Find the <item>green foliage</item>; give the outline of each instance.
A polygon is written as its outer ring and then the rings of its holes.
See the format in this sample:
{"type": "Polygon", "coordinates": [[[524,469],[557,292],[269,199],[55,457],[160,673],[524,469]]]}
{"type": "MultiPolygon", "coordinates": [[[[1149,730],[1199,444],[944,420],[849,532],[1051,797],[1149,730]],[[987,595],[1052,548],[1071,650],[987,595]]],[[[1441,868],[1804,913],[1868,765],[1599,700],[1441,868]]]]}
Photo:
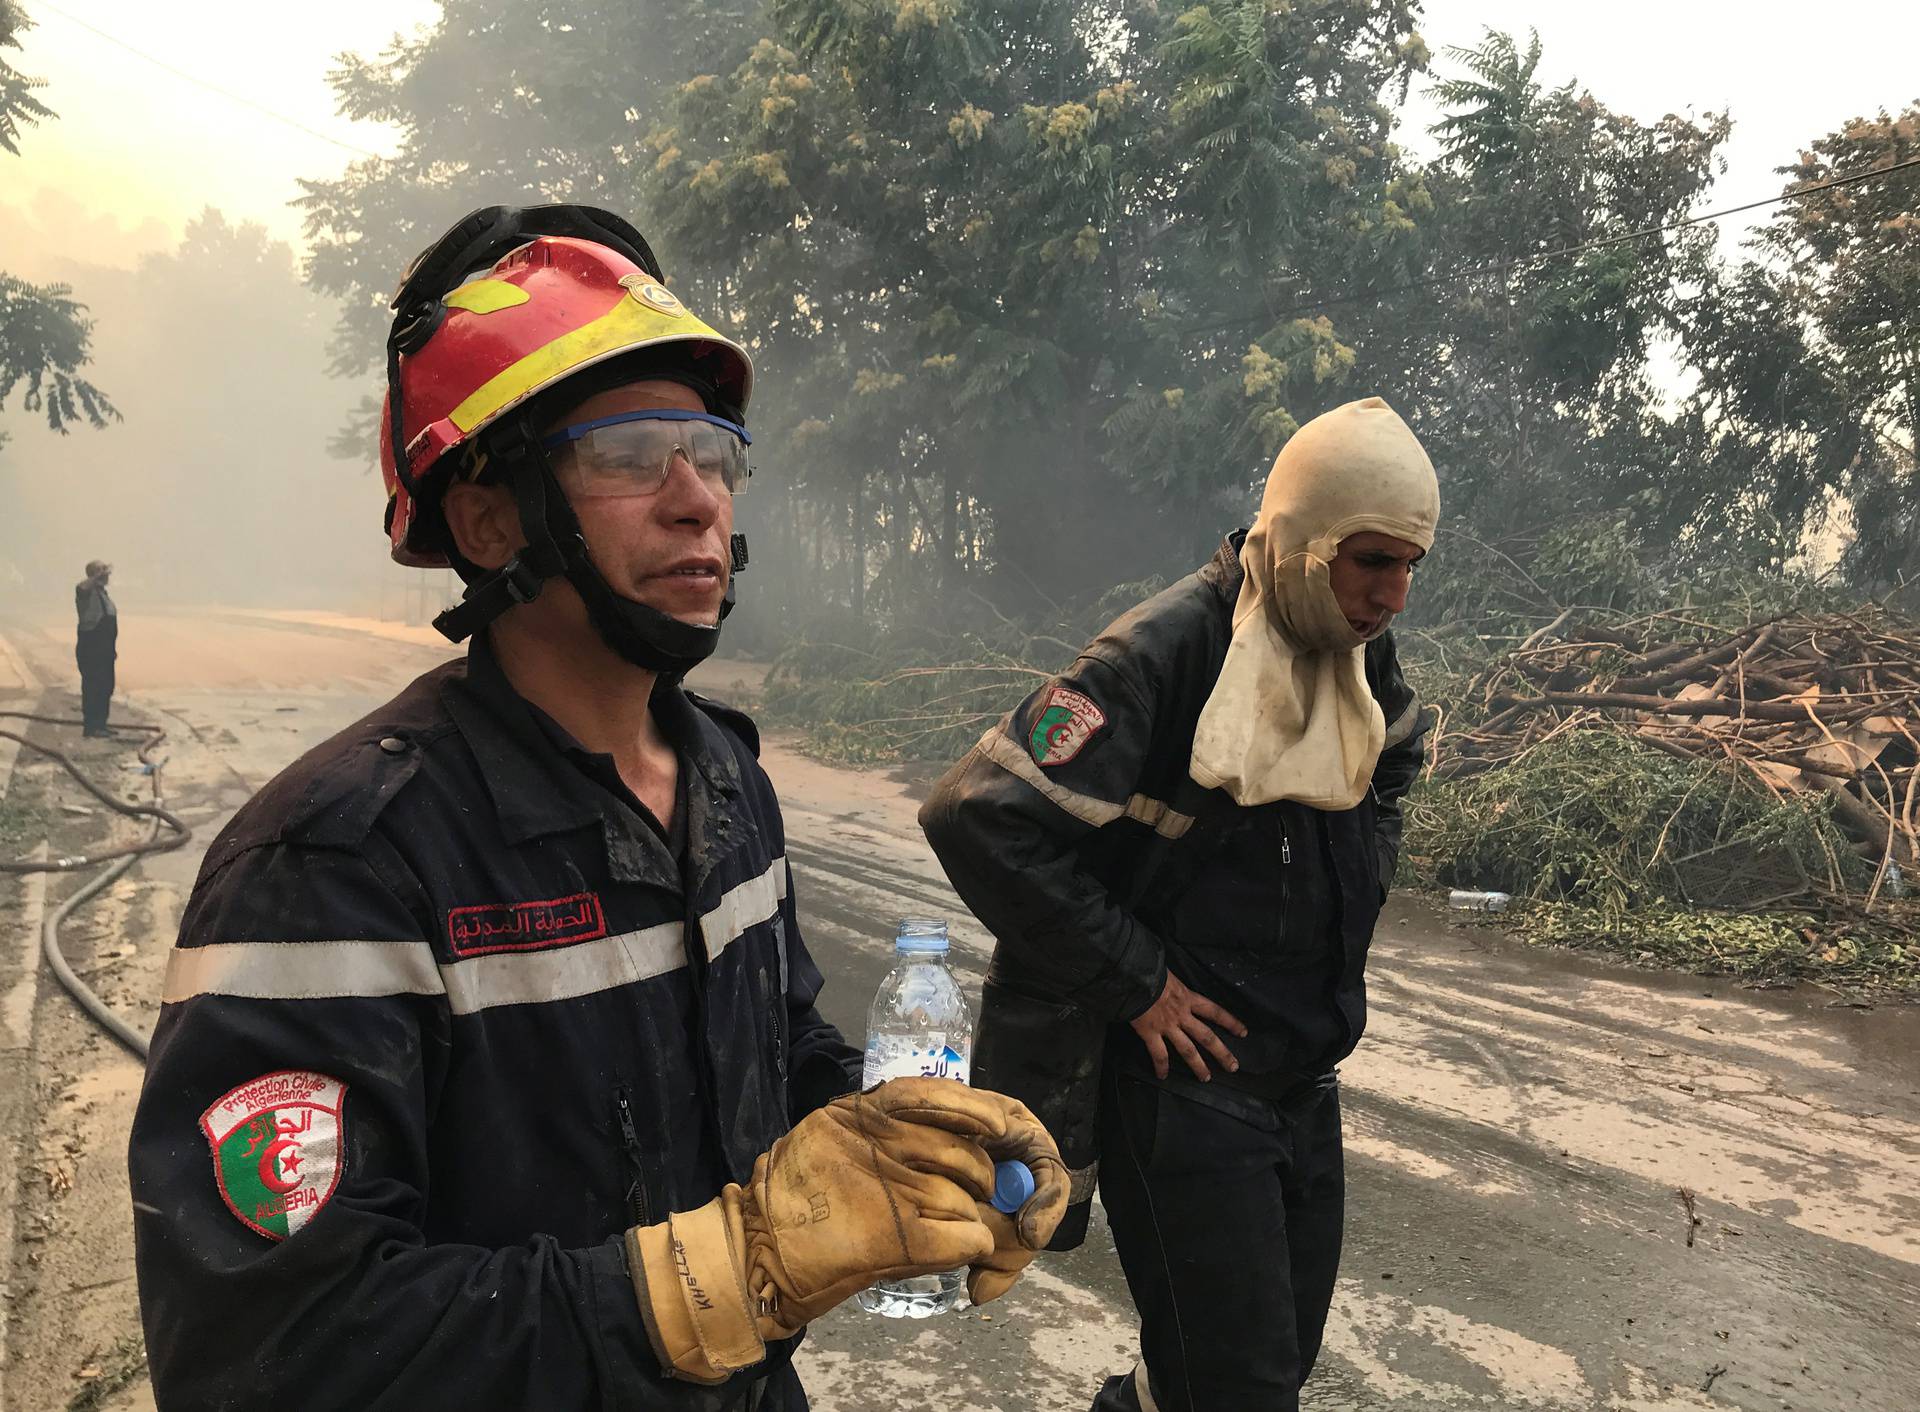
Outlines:
{"type": "Polygon", "coordinates": [[[1622,611],[1646,608],[1667,597],[1668,586],[1646,569],[1644,548],[1631,527],[1628,515],[1617,512],[1596,515],[1546,529],[1542,534],[1528,571],[1558,602],[1622,611]]]}
{"type": "Polygon", "coordinates": [[[1475,48],[1449,47],[1447,57],[1461,63],[1464,72],[1435,81],[1432,94],[1450,111],[1432,128],[1448,157],[1512,168],[1532,158],[1539,145],[1537,109],[1542,91],[1534,78],[1543,50],[1537,30],[1529,31],[1529,43],[1523,54],[1512,35],[1488,29],[1475,48]]]}
{"type": "Polygon", "coordinates": [[[1684,521],[1688,508],[1668,486],[1679,444],[1648,373],[1648,352],[1658,338],[1678,336],[1682,294],[1712,269],[1710,228],[1696,228],[1649,241],[1635,234],[1684,219],[1708,188],[1729,124],[1725,114],[1638,123],[1572,83],[1548,91],[1536,77],[1542,51],[1537,35],[1523,48],[1509,35],[1489,32],[1478,47],[1448,50],[1433,92],[1441,105],[1441,158],[1421,175],[1430,214],[1418,221],[1406,272],[1432,285],[1348,315],[1344,335],[1359,352],[1355,379],[1406,412],[1441,472],[1447,521],[1484,541],[1528,540],[1574,519],[1625,511],[1632,529],[1662,525],[1654,541],[1673,546],[1679,533],[1660,517],[1669,508],[1684,521]]]}
{"type": "MultiPolygon", "coordinates": [[[[1410,419],[1442,473],[1447,531],[1429,576],[1435,618],[1588,605],[1624,609],[1708,577],[1787,573],[1825,531],[1857,529],[1848,566],[1859,582],[1885,586],[1913,568],[1915,292],[1912,178],[1865,184],[1784,207],[1758,260],[1731,267],[1716,257],[1712,225],[1673,229],[1705,206],[1730,124],[1725,113],[1637,122],[1579,84],[1543,85],[1541,41],[1497,33],[1443,55],[1433,80],[1440,156],[1418,165],[1394,144],[1395,108],[1430,66],[1412,0],[1221,0],[1171,7],[1140,0],[704,0],[685,5],[448,0],[436,25],[372,58],[344,57],[334,76],[343,111],[400,125],[402,152],[306,187],[313,285],[346,301],[333,356],[342,374],[375,372],[388,289],[423,237],[480,203],[594,200],[636,216],[690,304],[751,344],[759,375],[754,418],[764,473],[740,511],[760,571],[786,589],[734,626],[767,646],[848,612],[863,626],[930,602],[921,589],[979,593],[1013,618],[1045,617],[1098,580],[1183,571],[1249,510],[1269,460],[1302,421],[1341,400],[1378,392],[1410,419]],[[1681,406],[1668,406],[1656,350],[1679,357],[1696,379],[1681,406]]],[[[1798,183],[1870,170],[1914,150],[1917,110],[1820,138],[1792,173],[1798,183]]],[[[341,443],[372,453],[356,422],[341,443]]]]}
{"type": "Polygon", "coordinates": [[[103,392],[77,373],[91,360],[90,340],[93,324],[65,284],[36,286],[0,271],[0,409],[16,388],[21,388],[21,405],[29,412],[43,413],[52,431],[65,433],[72,423],[83,419],[98,429],[120,416],[103,392]]]}
{"type": "Polygon", "coordinates": [[[691,77],[649,142],[648,215],[672,270],[697,290],[697,306],[735,310],[763,374],[765,432],[798,503],[767,526],[768,561],[811,599],[866,612],[881,581],[908,566],[950,588],[971,586],[1017,617],[1045,612],[1085,588],[1088,563],[1115,577],[1187,569],[1220,531],[1240,519],[1273,452],[1297,422],[1346,397],[1354,353],[1335,320],[1273,317],[1246,327],[1246,310],[1274,307],[1313,270],[1331,274],[1403,237],[1382,215],[1398,173],[1384,99],[1424,63],[1407,4],[1330,0],[1286,6],[1227,0],[1179,13],[1125,0],[1074,6],[1018,0],[778,0],[771,33],[737,66],[691,77]]]}
{"type": "Polygon", "coordinates": [[[1844,371],[1831,350],[1813,337],[1805,281],[1760,263],[1748,262],[1735,271],[1717,271],[1684,307],[1685,343],[1698,383],[1679,420],[1683,451],[1675,458],[1666,526],[1691,538],[1696,559],[1731,560],[1777,570],[1793,560],[1810,535],[1823,528],[1833,507],[1830,494],[1846,484],[1863,448],[1860,430],[1848,413],[1844,371]]]}
{"type": "Polygon", "coordinates": [[[1771,983],[1805,980],[1867,991],[1920,992],[1920,940],[1916,939],[1911,908],[1873,923],[1857,919],[1841,921],[1800,912],[1745,914],[1698,911],[1656,903],[1624,916],[1576,905],[1548,903],[1526,909],[1523,937],[1532,943],[1607,951],[1636,963],[1771,983]]]}
{"type": "Polygon", "coordinates": [[[1679,761],[1612,732],[1576,731],[1542,743],[1508,766],[1457,780],[1428,780],[1406,804],[1408,866],[1414,878],[1428,886],[1499,889],[1531,901],[1569,901],[1617,922],[1653,903],[1685,903],[1671,872],[1672,861],[1720,844],[1743,843],[1784,848],[1815,878],[1838,882],[1839,860],[1852,852],[1820,800],[1783,803],[1713,763],[1679,761]]]}
{"type": "Polygon", "coordinates": [[[1541,743],[1512,765],[1462,779],[1425,781],[1407,800],[1402,880],[1428,888],[1498,889],[1513,894],[1516,906],[1500,918],[1528,942],[1607,951],[1638,963],[1770,981],[1801,979],[1875,988],[1920,990],[1920,907],[1886,903],[1871,917],[1840,908],[1733,913],[1691,907],[1679,887],[1672,863],[1719,844],[1741,843],[1786,852],[1818,888],[1864,891],[1872,875],[1834,823],[1825,796],[1779,800],[1717,765],[1676,760],[1613,732],[1577,731],[1541,743]]]}
{"type": "MultiPolygon", "coordinates": [[[[757,0],[701,0],[696,4],[554,0],[532,6],[512,0],[445,0],[435,23],[411,37],[397,35],[379,56],[342,55],[330,76],[343,115],[394,124],[403,134],[396,156],[354,162],[337,178],[303,181],[301,204],[311,245],[307,274],[313,287],[342,301],[331,357],[336,374],[357,377],[377,369],[389,318],[387,300],[412,256],[467,212],[482,205],[576,201],[634,214],[638,168],[652,159],[640,141],[655,124],[664,93],[711,65],[737,63],[757,0]]],[[[361,458],[372,460],[373,442],[347,440],[361,458]]]]}
{"type": "Polygon", "coordinates": [[[939,645],[888,649],[882,654],[836,644],[801,642],[782,654],[768,678],[762,700],[765,720],[806,730],[810,749],[825,758],[855,764],[891,763],[905,760],[949,762],[963,754],[995,720],[1039,685],[1046,675],[974,638],[939,645]]]}
{"type": "MultiPolygon", "coordinates": [[[[945,626],[900,626],[875,635],[850,618],[784,650],[768,677],[760,704],[763,720],[805,730],[810,748],[827,758],[862,764],[905,761],[951,762],[973,745],[987,727],[1075,657],[1082,644],[1123,612],[1166,587],[1158,578],[1115,586],[1038,630],[1005,619],[979,597],[949,604],[945,626]]],[[[929,622],[930,614],[897,615],[918,622],[929,622]]]]}
{"type": "MultiPolygon", "coordinates": [[[[1802,305],[1840,384],[1843,437],[1858,447],[1850,476],[1840,483],[1852,502],[1855,537],[1849,566],[1862,582],[1885,584],[1920,568],[1920,377],[1920,171],[1909,169],[1896,175],[1823,191],[1784,206],[1767,234],[1767,245],[1803,274],[1802,305]]],[[[1858,120],[1819,140],[1786,172],[1797,186],[1854,176],[1920,158],[1920,101],[1898,114],[1858,120]]]]}
{"type": "MultiPolygon", "coordinates": [[[[0,270],[0,411],[13,391],[24,384],[22,404],[25,411],[43,413],[53,431],[65,433],[73,422],[83,419],[98,429],[119,415],[103,392],[76,373],[89,362],[92,324],[66,284],[34,285],[0,270]]],[[[0,150],[18,156],[21,130],[55,114],[34,96],[44,81],[26,76],[0,58],[0,150]]],[[[32,25],[16,0],[0,0],[0,50],[22,47],[20,35],[32,25]]],[[[7,442],[0,432],[0,448],[7,442]]]]}
{"type": "MultiPolygon", "coordinates": [[[[61,433],[79,420],[100,427],[120,418],[103,391],[78,374],[93,356],[88,344],[94,326],[66,284],[32,284],[0,270],[0,412],[21,383],[21,408],[46,415],[46,424],[61,433]]],[[[55,112],[32,95],[44,85],[0,59],[0,151],[19,157],[19,133],[55,112]]],[[[20,38],[32,25],[15,0],[0,0],[0,50],[22,47],[20,38]]],[[[6,446],[6,432],[0,432],[0,446],[6,446]]]]}
{"type": "MultiPolygon", "coordinates": [[[[1680,423],[1687,450],[1674,481],[1674,500],[1695,505],[1689,531],[1700,547],[1772,567],[1787,564],[1816,535],[1831,528],[1850,532],[1844,565],[1854,584],[1877,592],[1911,577],[1920,566],[1920,478],[1916,477],[1915,439],[1920,427],[1920,219],[1914,212],[1920,174],[1910,170],[1816,192],[1782,204],[1748,260],[1735,269],[1715,270],[1683,308],[1684,347],[1700,378],[1680,423]]],[[[1788,191],[1871,174],[1920,154],[1920,103],[1899,114],[1851,121],[1780,170],[1791,179],[1788,191]]]]}
{"type": "Polygon", "coordinates": [[[1564,609],[1576,608],[1628,614],[1673,605],[1675,584],[1650,563],[1653,557],[1625,511],[1577,515],[1535,530],[1485,540],[1465,527],[1443,526],[1432,555],[1418,568],[1405,625],[1416,628],[1485,628],[1523,635],[1564,609]]]}
{"type": "MultiPolygon", "coordinates": [[[[24,75],[0,57],[0,150],[18,156],[21,127],[32,126],[55,114],[33,95],[44,86],[44,80],[24,75]]],[[[0,0],[0,50],[22,48],[21,35],[33,25],[17,0],[0,0]]]]}

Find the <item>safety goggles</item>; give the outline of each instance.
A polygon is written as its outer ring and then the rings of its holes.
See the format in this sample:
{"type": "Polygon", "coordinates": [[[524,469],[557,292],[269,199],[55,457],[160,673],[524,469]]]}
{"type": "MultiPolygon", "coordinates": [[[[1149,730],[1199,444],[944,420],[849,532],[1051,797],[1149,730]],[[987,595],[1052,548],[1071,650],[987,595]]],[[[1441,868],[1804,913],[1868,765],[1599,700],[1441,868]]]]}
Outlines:
{"type": "Polygon", "coordinates": [[[742,426],[708,414],[675,410],[651,410],[612,416],[563,428],[543,439],[542,447],[561,453],[555,458],[555,472],[571,496],[642,497],[657,493],[668,479],[675,456],[684,458],[711,490],[734,497],[743,491],[751,473],[746,454],[752,438],[742,426]]]}

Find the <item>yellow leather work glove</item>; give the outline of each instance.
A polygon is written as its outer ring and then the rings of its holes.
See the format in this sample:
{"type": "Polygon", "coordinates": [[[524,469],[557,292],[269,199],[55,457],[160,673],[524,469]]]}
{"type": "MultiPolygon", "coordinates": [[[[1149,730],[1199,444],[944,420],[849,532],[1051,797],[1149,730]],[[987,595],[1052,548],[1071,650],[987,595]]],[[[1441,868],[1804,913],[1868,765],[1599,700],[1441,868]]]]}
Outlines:
{"type": "Polygon", "coordinates": [[[946,1079],[908,1078],[841,1098],[809,1115],[757,1160],[749,1184],[728,1186],[708,1205],[626,1233],[628,1261],[643,1319],[664,1371],[692,1381],[714,1384],[762,1360],[766,1340],[788,1336],[869,1284],[972,1266],[969,1290],[980,1303],[1005,1291],[1046,1241],[1065,1210],[1068,1180],[1053,1140],[1019,1102],[946,1079]],[[1035,1176],[1035,1193],[1012,1218],[991,1208],[994,1160],[1023,1160],[1035,1176]]]}
{"type": "MultiPolygon", "coordinates": [[[[899,1079],[872,1090],[873,1097],[889,1089],[888,1114],[894,1121],[941,1129],[975,1141],[994,1163],[1013,1159],[1025,1163],[1034,1177],[1034,1192],[1015,1214],[1007,1215],[991,1205],[992,1163],[986,1172],[986,1199],[976,1200],[978,1218],[994,1235],[994,1251],[971,1263],[967,1290],[973,1304],[984,1304],[1005,1293],[1051,1237],[1066,1209],[1070,1184],[1067,1170],[1050,1135],[1023,1103],[993,1091],[961,1087],[948,1079],[899,1079]]],[[[911,1152],[911,1138],[902,1138],[903,1149],[911,1152]]]]}

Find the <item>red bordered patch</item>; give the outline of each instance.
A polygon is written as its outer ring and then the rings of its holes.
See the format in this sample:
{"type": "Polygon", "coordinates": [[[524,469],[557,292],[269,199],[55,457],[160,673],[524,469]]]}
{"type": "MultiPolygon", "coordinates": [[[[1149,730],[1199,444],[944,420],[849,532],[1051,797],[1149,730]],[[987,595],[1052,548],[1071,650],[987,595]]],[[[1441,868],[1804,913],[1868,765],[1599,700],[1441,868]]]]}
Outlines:
{"type": "Polygon", "coordinates": [[[307,1225],[335,1193],[341,1173],[345,1138],[343,1108],[345,1084],[326,1075],[305,1071],[279,1071],[258,1077],[227,1092],[204,1112],[199,1122],[210,1144],[219,1192],[230,1210],[247,1226],[273,1240],[284,1240],[307,1225]]]}
{"type": "Polygon", "coordinates": [[[498,952],[539,950],[607,936],[607,929],[601,901],[596,893],[584,892],[561,898],[526,902],[470,905],[453,908],[448,913],[449,943],[458,956],[474,956],[498,952]]]}
{"type": "Polygon", "coordinates": [[[1032,757],[1041,766],[1053,766],[1065,763],[1075,758],[1093,735],[1108,722],[1105,713],[1087,696],[1062,686],[1055,686],[1050,689],[1035,718],[1027,743],[1032,757]]]}

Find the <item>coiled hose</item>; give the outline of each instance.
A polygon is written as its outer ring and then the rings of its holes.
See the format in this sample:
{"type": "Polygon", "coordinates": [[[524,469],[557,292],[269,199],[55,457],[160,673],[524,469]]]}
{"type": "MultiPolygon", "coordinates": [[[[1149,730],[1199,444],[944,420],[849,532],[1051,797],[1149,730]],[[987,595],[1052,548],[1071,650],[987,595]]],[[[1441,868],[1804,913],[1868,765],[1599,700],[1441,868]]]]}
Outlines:
{"type": "MultiPolygon", "coordinates": [[[[58,931],[70,914],[99,895],[126,873],[141,856],[180,848],[192,838],[192,829],[166,808],[161,779],[164,760],[155,762],[152,752],[167,739],[163,729],[153,724],[119,728],[140,730],[148,736],[137,752],[152,781],[152,804],[129,805],[90,780],[66,754],[12,731],[0,729],[1,737],[56,761],[94,798],[124,816],[151,819],[150,831],[142,842],[78,856],[62,856],[41,860],[0,860],[0,873],[73,872],[105,863],[112,864],[44,917],[41,950],[56,978],[82,1010],[142,1060],[148,1055],[148,1039],[112,1010],[75,973],[61,950],[58,931]],[[168,838],[160,838],[162,827],[172,830],[168,838]]],[[[14,711],[0,711],[0,717],[61,726],[83,726],[83,721],[14,711]]]]}

